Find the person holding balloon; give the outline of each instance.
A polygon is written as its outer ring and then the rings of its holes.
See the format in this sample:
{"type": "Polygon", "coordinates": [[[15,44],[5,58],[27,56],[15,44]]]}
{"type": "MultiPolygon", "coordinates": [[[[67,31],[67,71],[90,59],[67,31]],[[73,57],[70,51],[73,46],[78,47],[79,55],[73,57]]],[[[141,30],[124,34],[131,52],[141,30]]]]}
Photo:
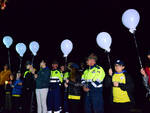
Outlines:
{"type": "Polygon", "coordinates": [[[96,55],[95,54],[91,54],[88,58],[87,60],[87,64],[89,67],[89,68],[85,70],[83,76],[82,74],[82,79],[83,89],[85,93],[85,100],[84,104],[85,106],[84,110],[85,108],[85,113],[104,113],[103,102],[103,81],[105,76],[105,72],[104,72],[103,68],[96,64],[97,59],[98,59],[96,55]]]}
{"type": "Polygon", "coordinates": [[[123,61],[119,60],[117,60],[114,64],[115,72],[114,74],[111,68],[109,70],[109,75],[110,75],[108,79],[107,77],[107,85],[109,84],[112,89],[112,99],[111,99],[113,103],[112,106],[112,113],[130,113],[130,109],[132,104],[130,103],[134,102],[133,96],[133,92],[134,86],[131,76],[126,72],[125,67],[125,63],[123,61]]]}
{"type": "Polygon", "coordinates": [[[82,90],[81,77],[81,73],[79,71],[79,66],[75,63],[74,62],[71,66],[71,71],[69,75],[70,75],[68,79],[67,79],[65,83],[65,87],[67,88],[67,94],[68,94],[67,96],[69,109],[69,113],[81,113],[81,109],[79,109],[81,106],[81,100],[82,90]]]}
{"type": "MultiPolygon", "coordinates": [[[[63,111],[66,113],[70,112],[69,111],[68,99],[68,95],[67,88],[66,87],[62,88],[64,89],[63,92],[64,93],[63,96],[63,111]]],[[[67,80],[68,80],[70,76],[71,66],[73,63],[71,62],[69,62],[63,75],[63,84],[65,84],[67,80]]]]}
{"type": "MultiPolygon", "coordinates": [[[[32,62],[28,61],[26,63],[26,70],[23,77],[24,78],[23,81],[23,95],[24,103],[23,112],[25,113],[29,113],[33,112],[32,113],[36,112],[36,101],[33,100],[37,100],[35,98],[35,84],[34,75],[36,72],[35,68],[33,66],[33,60],[32,58],[32,62]]],[[[18,43],[16,46],[16,50],[20,57],[20,71],[22,68],[22,58],[24,55],[26,51],[26,49],[27,49],[25,44],[23,43],[18,43]]],[[[30,50],[32,53],[34,56],[33,55],[33,59],[35,55],[36,56],[37,53],[39,49],[39,46],[38,42],[32,41],[29,46],[30,50]]],[[[11,37],[6,37],[6,41],[7,43],[9,38],[11,37]]]]}
{"type": "Polygon", "coordinates": [[[16,74],[16,78],[12,84],[11,83],[12,91],[12,109],[13,113],[20,113],[21,111],[20,107],[21,109],[22,107],[22,95],[23,81],[21,80],[21,76],[22,76],[20,71],[19,70],[16,74]]]}
{"type": "Polygon", "coordinates": [[[36,70],[34,68],[31,62],[29,61],[27,61],[26,64],[26,70],[24,74],[23,81],[23,87],[24,85],[23,90],[24,105],[24,113],[28,113],[26,112],[30,113],[33,112],[33,108],[32,110],[33,106],[33,99],[35,98],[34,94],[35,96],[35,82],[34,75],[36,70]]]}
{"type": "Polygon", "coordinates": [[[145,112],[148,111],[150,104],[150,51],[148,51],[147,56],[147,60],[148,60],[146,64],[145,68],[143,68],[141,69],[141,73],[143,76],[143,82],[146,89],[146,100],[145,104],[147,105],[144,106],[144,110],[145,112]]]}
{"type": "MultiPolygon", "coordinates": [[[[70,53],[71,52],[73,48],[73,44],[70,40],[67,39],[63,40],[60,47],[61,47],[61,52],[62,50],[63,55],[65,58],[65,65],[66,71],[63,76],[63,77],[64,84],[69,77],[70,71],[69,66],[70,68],[71,63],[68,63],[68,67],[67,64],[67,58],[70,53]]],[[[67,99],[68,95],[67,92],[67,88],[64,88],[64,92],[63,105],[64,108],[63,109],[64,111],[62,112],[68,113],[69,110],[68,105],[68,97],[67,99]]]]}

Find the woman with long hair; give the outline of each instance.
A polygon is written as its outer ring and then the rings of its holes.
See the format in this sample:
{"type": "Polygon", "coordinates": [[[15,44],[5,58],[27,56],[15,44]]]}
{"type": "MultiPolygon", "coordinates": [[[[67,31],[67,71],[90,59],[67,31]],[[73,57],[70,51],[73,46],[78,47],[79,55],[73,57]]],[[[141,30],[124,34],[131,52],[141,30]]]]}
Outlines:
{"type": "Polygon", "coordinates": [[[81,75],[79,71],[79,67],[78,65],[73,63],[71,67],[71,70],[70,75],[68,79],[67,81],[66,79],[65,87],[67,88],[68,94],[69,111],[69,113],[81,113],[80,109],[79,108],[81,107],[80,103],[82,91],[81,82],[81,75]]]}

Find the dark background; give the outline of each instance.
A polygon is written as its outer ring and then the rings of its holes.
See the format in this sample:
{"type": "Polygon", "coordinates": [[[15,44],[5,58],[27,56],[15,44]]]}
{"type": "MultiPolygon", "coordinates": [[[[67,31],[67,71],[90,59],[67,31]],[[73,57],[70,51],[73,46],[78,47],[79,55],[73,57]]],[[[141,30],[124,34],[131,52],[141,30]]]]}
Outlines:
{"type": "MultiPolygon", "coordinates": [[[[79,63],[80,62],[85,62],[85,58],[91,53],[93,52],[97,54],[99,58],[98,64],[100,64],[105,68],[106,72],[109,67],[106,54],[102,49],[97,46],[96,41],[96,37],[99,32],[105,31],[109,33],[112,37],[112,42],[111,51],[110,55],[112,64],[117,58],[121,59],[125,61],[127,66],[127,69],[134,79],[136,86],[136,92],[135,92],[137,103],[141,103],[143,94],[143,90],[141,76],[139,73],[139,68],[140,68],[137,57],[133,36],[129,33],[127,28],[122,25],[121,18],[123,13],[126,9],[133,8],[139,11],[141,17],[140,22],[137,28],[136,35],[137,40],[139,47],[139,51],[142,58],[143,64],[145,61],[145,56],[148,49],[150,49],[149,38],[149,27],[150,23],[148,2],[147,3],[143,0],[142,1],[128,0],[8,0],[7,7],[5,11],[0,11],[0,70],[3,64],[7,63],[7,50],[3,44],[2,41],[3,36],[8,35],[13,37],[14,42],[10,49],[11,54],[11,58],[12,70],[14,71],[18,70],[19,62],[19,57],[15,50],[15,45],[19,42],[23,42],[28,46],[30,42],[34,40],[40,42],[40,49],[35,59],[35,65],[37,66],[39,63],[39,59],[44,58],[48,59],[48,65],[50,66],[52,60],[57,59],[60,63],[64,62],[63,54],[61,53],[60,46],[61,41],[65,39],[70,39],[73,43],[74,48],[67,60],[79,63]]],[[[26,60],[32,60],[32,54],[28,49],[24,56],[23,61],[23,67],[26,60]]]]}

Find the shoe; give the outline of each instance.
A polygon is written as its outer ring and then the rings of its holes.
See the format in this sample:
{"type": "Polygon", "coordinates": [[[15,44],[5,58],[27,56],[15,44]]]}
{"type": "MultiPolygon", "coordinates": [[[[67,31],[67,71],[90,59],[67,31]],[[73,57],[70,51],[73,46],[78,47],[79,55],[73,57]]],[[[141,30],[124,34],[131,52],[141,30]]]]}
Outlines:
{"type": "Polygon", "coordinates": [[[48,111],[48,113],[52,113],[52,111],[48,111]]]}

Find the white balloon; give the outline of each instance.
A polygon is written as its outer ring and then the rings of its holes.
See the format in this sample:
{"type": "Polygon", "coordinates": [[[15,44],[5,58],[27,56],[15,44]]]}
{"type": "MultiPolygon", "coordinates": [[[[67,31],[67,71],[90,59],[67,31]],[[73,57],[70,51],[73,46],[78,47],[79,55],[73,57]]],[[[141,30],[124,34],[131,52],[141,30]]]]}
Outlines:
{"type": "Polygon", "coordinates": [[[97,43],[99,47],[100,47],[108,52],[110,52],[110,48],[112,41],[112,39],[109,33],[105,32],[102,32],[98,34],[96,40],[97,43]]]}
{"type": "Polygon", "coordinates": [[[4,36],[3,41],[3,42],[6,47],[6,48],[10,48],[11,44],[12,46],[13,41],[12,37],[8,36],[4,36]]]}
{"type": "Polygon", "coordinates": [[[128,28],[131,33],[135,33],[134,32],[136,29],[137,25],[138,25],[140,20],[140,16],[138,12],[139,11],[137,11],[134,9],[129,9],[125,11],[122,16],[122,22],[124,26],[128,28]]]}
{"type": "Polygon", "coordinates": [[[61,50],[63,53],[65,58],[66,57],[69,55],[73,48],[73,45],[71,41],[67,39],[66,39],[62,41],[61,46],[61,50]]]}
{"type": "Polygon", "coordinates": [[[34,56],[36,56],[39,49],[39,43],[35,41],[32,41],[29,46],[30,50],[34,56]]]}
{"type": "Polygon", "coordinates": [[[19,57],[23,57],[25,52],[26,52],[26,45],[23,43],[19,43],[16,45],[16,49],[17,53],[21,56],[19,57]]]}

